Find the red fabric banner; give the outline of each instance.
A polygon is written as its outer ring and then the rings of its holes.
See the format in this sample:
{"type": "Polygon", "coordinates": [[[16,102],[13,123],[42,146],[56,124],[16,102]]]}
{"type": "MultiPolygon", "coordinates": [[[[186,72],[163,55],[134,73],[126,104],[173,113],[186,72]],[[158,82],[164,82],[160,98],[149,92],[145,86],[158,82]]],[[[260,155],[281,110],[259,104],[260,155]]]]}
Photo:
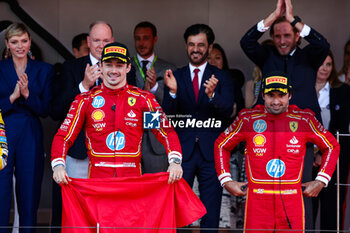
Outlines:
{"type": "Polygon", "coordinates": [[[62,233],[95,233],[98,222],[100,226],[100,233],[127,233],[131,232],[150,233],[176,233],[176,227],[183,227],[193,222],[201,217],[206,213],[206,209],[183,178],[171,185],[167,183],[169,174],[167,173],[159,173],[155,174],[147,174],[140,177],[106,178],[80,179],[74,179],[67,185],[61,185],[62,189],[63,208],[62,219],[62,233]]]}

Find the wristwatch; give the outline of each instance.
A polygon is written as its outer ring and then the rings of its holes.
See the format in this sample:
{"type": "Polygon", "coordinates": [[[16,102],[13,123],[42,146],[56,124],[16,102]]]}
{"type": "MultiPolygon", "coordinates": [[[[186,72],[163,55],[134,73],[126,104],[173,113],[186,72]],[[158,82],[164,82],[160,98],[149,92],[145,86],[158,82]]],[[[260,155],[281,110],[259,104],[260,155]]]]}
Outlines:
{"type": "Polygon", "coordinates": [[[295,16],[293,21],[290,23],[293,28],[298,22],[301,22],[301,18],[297,16],[295,16]]]}
{"type": "Polygon", "coordinates": [[[172,158],[170,161],[170,163],[181,164],[181,159],[179,158],[172,158]]]}

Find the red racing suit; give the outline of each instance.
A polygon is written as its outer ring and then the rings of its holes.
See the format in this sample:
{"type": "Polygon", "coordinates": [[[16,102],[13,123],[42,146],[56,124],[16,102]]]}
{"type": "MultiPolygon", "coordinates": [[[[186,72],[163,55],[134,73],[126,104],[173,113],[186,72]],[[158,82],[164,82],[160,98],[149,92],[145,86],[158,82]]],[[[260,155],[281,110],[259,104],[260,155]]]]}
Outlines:
{"type": "Polygon", "coordinates": [[[304,164],[304,159],[306,148],[306,143],[315,143],[322,152],[322,163],[316,179],[328,184],[336,165],[340,148],[338,143],[331,133],[326,130],[316,119],[310,110],[301,110],[295,105],[289,106],[287,111],[278,115],[269,114],[263,105],[259,105],[251,110],[243,110],[231,125],[216,139],[214,150],[217,175],[222,185],[231,179],[229,160],[231,150],[240,142],[244,141],[246,145],[245,154],[246,158],[245,163],[248,181],[245,215],[245,229],[264,229],[263,233],[268,229],[289,229],[289,222],[292,230],[304,230],[304,209],[301,185],[301,181],[304,164]]]}
{"type": "Polygon", "coordinates": [[[149,123],[159,124],[161,128],[152,129],[152,131],[160,142],[163,144],[168,154],[169,160],[173,158],[182,158],[181,147],[177,135],[172,127],[164,128],[162,123],[168,120],[152,94],[133,86],[127,85],[120,89],[114,90],[107,88],[103,84],[88,92],[78,95],[72,103],[66,118],[54,138],[51,152],[52,160],[51,165],[54,167],[59,164],[65,165],[65,160],[68,149],[73,143],[82,128],[84,129],[86,138],[86,145],[88,149],[89,163],[89,178],[100,177],[120,177],[141,176],[141,165],[140,167],[142,135],[144,131],[143,124],[144,113],[148,115],[149,123]],[[148,112],[157,112],[150,119],[148,112]]]}
{"type": "Polygon", "coordinates": [[[8,147],[7,140],[5,132],[5,126],[1,113],[1,109],[0,112],[0,170],[2,170],[7,164],[8,151],[8,147]]]}

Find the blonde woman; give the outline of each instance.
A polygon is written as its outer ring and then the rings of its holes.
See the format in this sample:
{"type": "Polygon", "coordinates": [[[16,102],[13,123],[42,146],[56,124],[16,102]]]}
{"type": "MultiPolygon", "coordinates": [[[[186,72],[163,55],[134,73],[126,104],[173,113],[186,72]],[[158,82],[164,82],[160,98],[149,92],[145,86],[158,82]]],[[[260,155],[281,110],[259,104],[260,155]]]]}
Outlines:
{"type": "Polygon", "coordinates": [[[5,41],[7,50],[10,55],[8,59],[0,61],[0,106],[6,127],[6,133],[9,153],[6,167],[0,172],[0,198],[2,202],[0,210],[0,233],[9,231],[4,226],[9,226],[12,190],[12,178],[14,173],[16,180],[16,194],[18,203],[19,217],[19,223],[21,228],[19,232],[33,232],[35,230],[26,226],[36,226],[36,218],[40,195],[43,172],[44,152],[42,140],[43,139],[41,123],[39,118],[48,116],[49,110],[49,105],[51,98],[50,90],[52,74],[52,66],[46,63],[33,60],[30,57],[29,52],[31,45],[31,38],[28,30],[24,24],[18,23],[14,23],[7,28],[5,34],[5,41]]]}

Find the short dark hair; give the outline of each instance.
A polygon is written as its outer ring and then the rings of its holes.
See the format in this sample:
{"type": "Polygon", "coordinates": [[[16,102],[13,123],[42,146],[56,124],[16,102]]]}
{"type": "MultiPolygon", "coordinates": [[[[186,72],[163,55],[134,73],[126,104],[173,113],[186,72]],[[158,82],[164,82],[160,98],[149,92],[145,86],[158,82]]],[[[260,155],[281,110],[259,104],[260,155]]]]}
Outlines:
{"type": "Polygon", "coordinates": [[[187,28],[184,34],[185,43],[187,43],[187,41],[189,36],[197,35],[201,33],[207,34],[206,35],[207,41],[209,45],[213,44],[215,37],[213,30],[207,25],[203,24],[194,24],[187,28]]]}
{"type": "Polygon", "coordinates": [[[87,41],[87,39],[88,33],[83,33],[76,35],[72,40],[72,46],[73,50],[74,48],[78,50],[79,50],[81,46],[83,41],[87,41]]]}
{"type": "Polygon", "coordinates": [[[157,30],[155,26],[155,25],[148,21],[143,21],[139,23],[135,26],[134,30],[134,34],[135,34],[136,29],[141,28],[150,28],[152,31],[153,38],[154,37],[158,36],[157,35],[157,30]]]}
{"type": "MultiPolygon", "coordinates": [[[[269,31],[271,38],[274,34],[274,26],[279,23],[286,22],[288,22],[289,24],[289,22],[286,18],[285,16],[281,16],[277,18],[273,23],[270,28],[270,33],[269,31]]],[[[295,33],[299,32],[298,31],[296,27],[293,27],[293,32],[295,33]]]]}

